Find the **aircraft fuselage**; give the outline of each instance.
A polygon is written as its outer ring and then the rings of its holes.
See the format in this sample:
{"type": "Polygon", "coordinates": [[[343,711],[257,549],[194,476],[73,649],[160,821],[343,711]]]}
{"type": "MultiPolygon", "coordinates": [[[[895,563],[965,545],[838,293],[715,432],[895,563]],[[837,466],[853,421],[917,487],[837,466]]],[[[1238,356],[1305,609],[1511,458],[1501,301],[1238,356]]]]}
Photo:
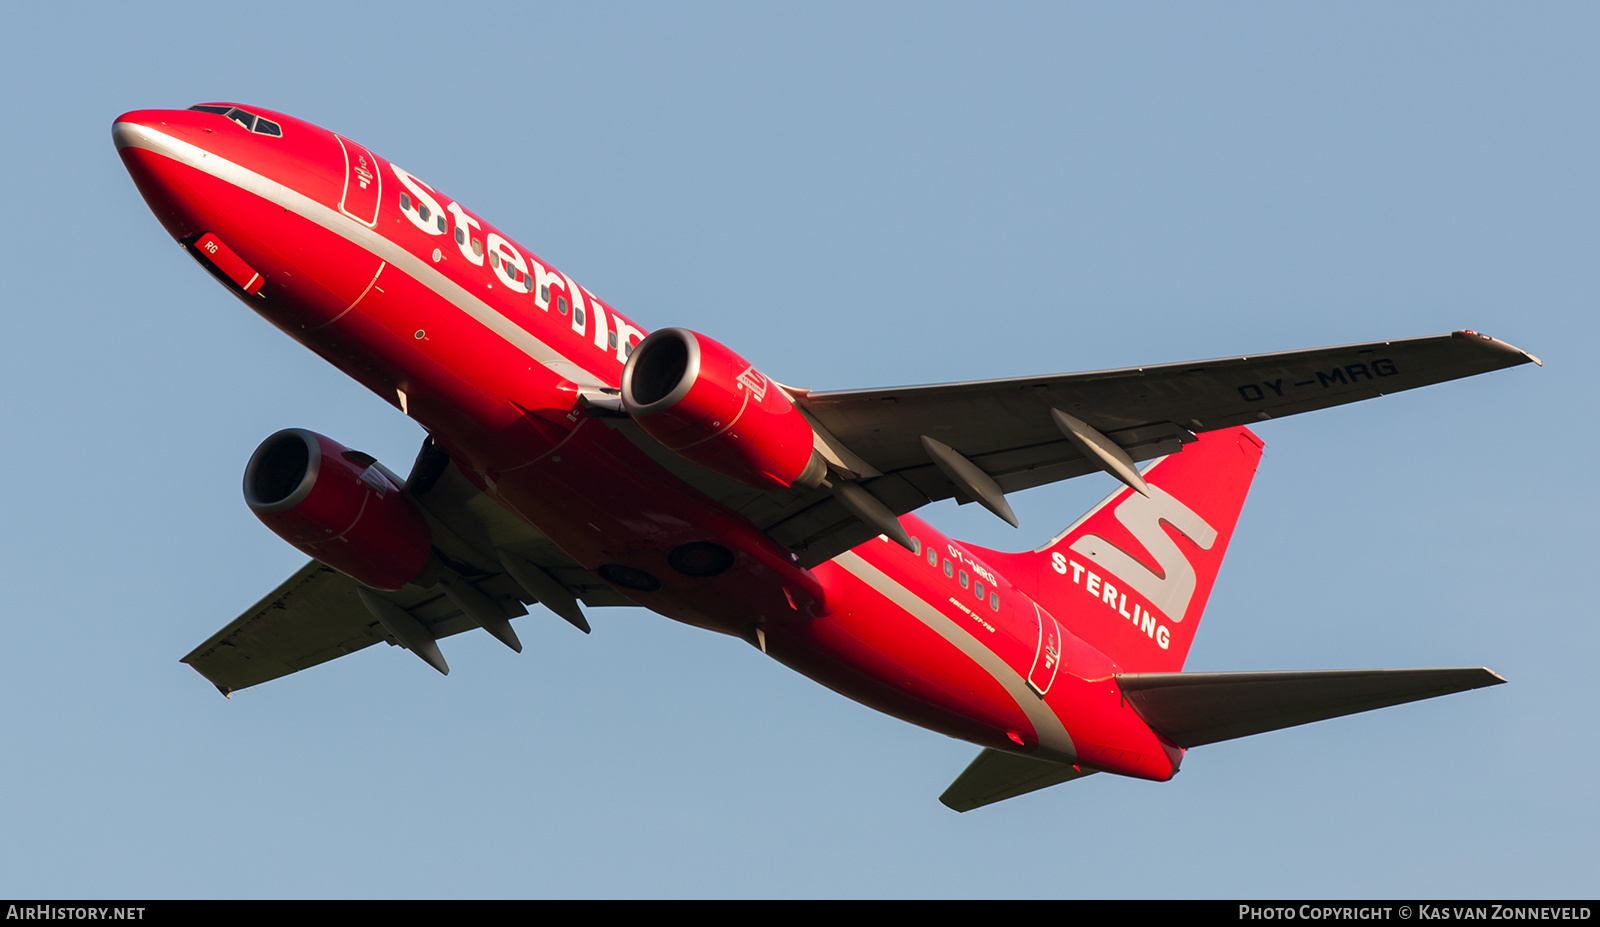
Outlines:
{"type": "MultiPolygon", "coordinates": [[[[1183,752],[1151,730],[1119,693],[1114,662],[1073,634],[976,552],[909,514],[900,519],[916,550],[878,538],[810,569],[751,522],[686,485],[585,406],[584,391],[615,390],[644,329],[456,201],[349,139],[284,115],[251,108],[249,121],[215,111],[151,110],[126,113],[115,122],[114,136],[128,170],[166,230],[252,309],[420,424],[479,488],[637,603],[677,621],[744,638],[792,668],[872,708],[986,747],[1157,780],[1170,779],[1183,752]],[[734,566],[710,576],[688,575],[669,560],[672,552],[710,540],[734,552],[734,566]]],[[[1122,616],[1139,614],[1123,590],[1122,616]]]]}

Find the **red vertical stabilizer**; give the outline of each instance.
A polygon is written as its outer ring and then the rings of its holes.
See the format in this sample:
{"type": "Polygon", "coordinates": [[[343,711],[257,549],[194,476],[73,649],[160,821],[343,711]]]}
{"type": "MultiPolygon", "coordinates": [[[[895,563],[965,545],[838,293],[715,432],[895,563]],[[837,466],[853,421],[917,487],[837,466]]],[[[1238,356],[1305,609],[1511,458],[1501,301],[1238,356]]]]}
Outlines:
{"type": "Polygon", "coordinates": [[[1259,461],[1264,444],[1246,428],[1233,428],[1204,434],[1178,454],[1159,459],[1142,473],[1151,491],[1149,498],[1126,486],[1107,498],[1055,539],[1036,551],[1010,554],[991,552],[984,556],[1017,586],[1058,618],[1067,630],[1106,655],[1124,672],[1173,672],[1182,668],[1259,461]]]}

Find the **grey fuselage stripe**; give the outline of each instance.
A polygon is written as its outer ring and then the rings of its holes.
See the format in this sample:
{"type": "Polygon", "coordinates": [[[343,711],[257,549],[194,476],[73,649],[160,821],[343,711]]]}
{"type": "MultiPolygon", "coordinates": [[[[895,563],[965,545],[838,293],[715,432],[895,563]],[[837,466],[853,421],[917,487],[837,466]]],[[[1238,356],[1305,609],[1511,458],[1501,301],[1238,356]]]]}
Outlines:
{"type": "Polygon", "coordinates": [[[1034,726],[1043,758],[1069,762],[1075,760],[1076,752],[1070,736],[1058,717],[1032,690],[1022,676],[955,621],[852,551],[846,551],[832,561],[859,579],[945,639],[980,666],[1003,687],[1034,726]]]}

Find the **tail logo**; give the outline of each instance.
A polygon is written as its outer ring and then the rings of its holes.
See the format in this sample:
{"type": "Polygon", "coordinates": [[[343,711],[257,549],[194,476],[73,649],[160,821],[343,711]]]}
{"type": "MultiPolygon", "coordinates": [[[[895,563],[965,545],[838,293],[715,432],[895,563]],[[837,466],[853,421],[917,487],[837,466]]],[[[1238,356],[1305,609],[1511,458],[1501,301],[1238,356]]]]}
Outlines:
{"type": "MultiPolygon", "coordinates": [[[[1172,622],[1183,622],[1196,587],[1196,573],[1188,558],[1162,526],[1163,522],[1175,528],[1202,550],[1209,550],[1216,541],[1217,531],[1185,505],[1159,487],[1151,485],[1151,497],[1133,493],[1115,509],[1116,518],[1156,561],[1158,573],[1099,535],[1087,534],[1075,540],[1069,549],[1093,560],[1141,595],[1172,622]]],[[[1065,574],[1067,564],[1058,552],[1053,559],[1053,568],[1065,574]]]]}

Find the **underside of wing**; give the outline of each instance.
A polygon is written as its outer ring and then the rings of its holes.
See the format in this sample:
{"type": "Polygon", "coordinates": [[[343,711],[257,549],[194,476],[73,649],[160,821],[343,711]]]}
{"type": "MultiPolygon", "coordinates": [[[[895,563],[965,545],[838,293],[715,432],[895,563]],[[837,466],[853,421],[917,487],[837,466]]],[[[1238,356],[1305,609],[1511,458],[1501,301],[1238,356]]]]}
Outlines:
{"type": "MultiPolygon", "coordinates": [[[[937,500],[979,501],[1001,512],[992,497],[1105,469],[1130,471],[1132,463],[1178,452],[1199,433],[1320,409],[1536,361],[1536,357],[1477,332],[1458,331],[1448,335],[1106,371],[898,388],[820,392],[790,391],[817,431],[817,450],[829,462],[832,482],[848,481],[869,492],[890,514],[900,515],[937,500]]],[[[748,518],[810,567],[883,532],[846,506],[832,486],[766,493],[718,476],[666,450],[622,416],[608,420],[666,468],[707,495],[748,518]]]]}
{"type": "Polygon", "coordinates": [[[1095,469],[1051,421],[1053,408],[1074,416],[1115,441],[1137,459],[1168,453],[1190,435],[1329,407],[1534,361],[1532,355],[1477,333],[1457,332],[1442,336],[1095,372],[916,387],[807,394],[802,405],[836,438],[883,473],[895,473],[926,494],[952,495],[948,482],[930,462],[918,438],[924,433],[956,449],[983,469],[1008,493],[1095,469]]]}
{"type": "Polygon", "coordinates": [[[310,561],[280,586],[183,658],[225,695],[359,650],[383,640],[382,630],[357,600],[355,583],[315,561],[310,561]]]}
{"type": "MultiPolygon", "coordinates": [[[[305,669],[380,642],[399,643],[360,599],[360,584],[316,561],[310,561],[279,587],[183,659],[226,694],[305,669]]],[[[405,590],[383,595],[423,626],[435,640],[479,627],[438,590],[405,590]]],[[[503,575],[474,582],[474,586],[499,607],[507,619],[528,614],[519,599],[520,590],[503,575]]]]}
{"type": "Polygon", "coordinates": [[[587,633],[589,627],[577,603],[594,607],[634,604],[564,554],[542,534],[495,503],[464,478],[449,456],[430,440],[426,442],[404,490],[427,518],[437,554],[447,566],[452,582],[425,588],[409,586],[395,592],[376,593],[314,559],[183,659],[226,695],[383,642],[413,649],[443,672],[433,641],[528,614],[525,605],[538,602],[587,633]],[[478,609],[476,619],[463,605],[478,609]]]}
{"type": "Polygon", "coordinates": [[[1180,747],[1189,748],[1477,688],[1503,684],[1506,680],[1486,668],[1346,670],[1342,671],[1124,674],[1115,677],[1124,695],[1149,726],[1180,747]]]}

